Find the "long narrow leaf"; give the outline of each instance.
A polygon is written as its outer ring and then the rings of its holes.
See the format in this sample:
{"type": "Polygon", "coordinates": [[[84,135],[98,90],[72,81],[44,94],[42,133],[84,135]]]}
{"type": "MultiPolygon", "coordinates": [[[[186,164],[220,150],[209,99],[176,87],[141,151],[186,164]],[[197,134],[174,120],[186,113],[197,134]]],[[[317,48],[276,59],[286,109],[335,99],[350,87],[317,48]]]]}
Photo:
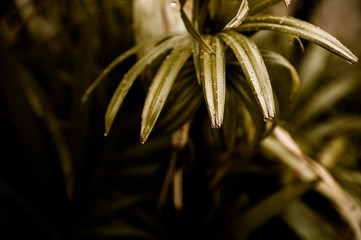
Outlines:
{"type": "Polygon", "coordinates": [[[272,89],[268,73],[262,57],[255,43],[249,38],[241,34],[232,31],[225,33],[220,33],[221,38],[223,39],[226,44],[230,46],[239,62],[246,77],[251,87],[253,92],[257,99],[259,106],[262,110],[265,120],[275,117],[275,106],[274,102],[272,89]]]}
{"type": "Polygon", "coordinates": [[[266,15],[259,15],[255,16],[252,16],[245,19],[242,25],[237,28],[238,31],[243,32],[262,30],[269,30],[283,32],[298,36],[307,40],[311,41],[332,52],[342,57],[352,63],[358,62],[358,58],[347,48],[339,41],[334,37],[328,33],[316,26],[301,20],[290,17],[266,15]]]}
{"type": "Polygon", "coordinates": [[[180,10],[182,19],[187,30],[194,40],[199,43],[202,48],[203,49],[210,54],[214,54],[213,49],[205,42],[203,38],[199,32],[192,23],[185,12],[184,11],[182,7],[180,10]]]}
{"type": "Polygon", "coordinates": [[[201,65],[202,71],[202,75],[201,79],[205,100],[207,104],[207,107],[211,121],[211,126],[218,128],[222,126],[223,120],[224,109],[225,99],[225,57],[223,44],[218,36],[212,36],[208,35],[205,40],[210,43],[215,50],[215,54],[211,55],[204,51],[201,52],[201,57],[202,61],[201,65]]]}
{"type": "Polygon", "coordinates": [[[161,36],[141,44],[131,48],[117,57],[105,68],[97,78],[89,87],[84,94],[82,98],[82,103],[85,103],[91,94],[95,89],[114,68],[122,62],[131,56],[137,53],[142,50],[146,47],[166,39],[176,34],[173,33],[161,36]]]}
{"type": "Polygon", "coordinates": [[[167,57],[163,62],[153,80],[148,92],[145,102],[142,115],[141,140],[142,144],[146,141],[158,118],[167,98],[169,93],[178,74],[181,69],[186,61],[192,53],[192,49],[188,46],[182,46],[174,49],[167,57]]]}
{"type": "Polygon", "coordinates": [[[106,112],[105,119],[105,135],[108,134],[117,113],[122,103],[130,88],[133,84],[135,80],[143,71],[143,70],[157,58],[168,51],[173,48],[176,42],[182,41],[184,38],[184,36],[176,36],[163,42],[157,46],[153,48],[150,52],[136,62],[130,70],[126,73],[116,89],[111,99],[106,112]]]}

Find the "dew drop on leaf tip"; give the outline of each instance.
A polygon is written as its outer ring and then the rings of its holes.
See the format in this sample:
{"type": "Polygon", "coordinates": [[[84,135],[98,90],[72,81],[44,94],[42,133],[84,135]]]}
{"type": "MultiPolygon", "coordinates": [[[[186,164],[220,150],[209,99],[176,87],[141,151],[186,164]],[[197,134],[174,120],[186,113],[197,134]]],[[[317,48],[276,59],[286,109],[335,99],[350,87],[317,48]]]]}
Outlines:
{"type": "Polygon", "coordinates": [[[177,1],[172,0],[171,2],[170,0],[170,4],[169,4],[171,8],[176,8],[177,6],[177,1]]]}

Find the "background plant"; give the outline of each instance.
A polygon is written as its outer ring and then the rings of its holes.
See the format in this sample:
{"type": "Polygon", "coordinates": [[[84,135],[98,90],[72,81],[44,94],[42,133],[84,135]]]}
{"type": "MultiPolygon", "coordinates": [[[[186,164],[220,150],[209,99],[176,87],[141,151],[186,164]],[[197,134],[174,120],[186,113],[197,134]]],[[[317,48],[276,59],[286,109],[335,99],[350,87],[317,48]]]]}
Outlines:
{"type": "MultiPolygon", "coordinates": [[[[341,210],[335,211],[333,205],[316,190],[323,181],[305,181],[286,166],[294,160],[299,161],[298,157],[273,136],[258,144],[265,130],[262,106],[252,92],[248,103],[254,107],[239,106],[240,99],[246,102],[248,84],[236,58],[229,49],[226,53],[226,70],[225,109],[222,129],[212,129],[209,119],[220,119],[219,114],[209,113],[203,99],[212,103],[197,82],[197,75],[193,58],[187,59],[174,83],[147,144],[140,145],[138,136],[146,91],[150,83],[149,79],[164,62],[158,59],[142,75],[143,82],[135,81],[117,114],[108,137],[104,138],[103,117],[110,99],[121,78],[138,61],[133,57],[127,58],[113,70],[85,103],[81,104],[80,99],[97,76],[115,57],[133,46],[131,1],[99,1],[27,2],[15,1],[2,4],[4,13],[1,23],[2,48],[1,115],[5,143],[2,147],[3,156],[1,176],[2,234],[12,233],[15,237],[34,235],[61,239],[148,238],[183,239],[191,234],[204,238],[237,239],[241,237],[257,238],[272,234],[281,238],[304,238],[313,239],[317,236],[352,238],[356,229],[341,210]],[[233,112],[226,109],[236,109],[240,118],[230,121],[233,112]],[[318,231],[308,222],[316,222],[325,227],[318,231]],[[279,148],[266,149],[270,140],[279,148]],[[289,204],[278,204],[286,200],[289,204]],[[275,209],[271,213],[264,209],[275,209]],[[184,125],[192,117],[192,122],[184,125]]],[[[261,50],[275,92],[278,122],[281,127],[289,131],[306,156],[313,159],[328,169],[341,187],[358,205],[358,157],[358,109],[352,106],[360,100],[356,93],[359,67],[348,68],[347,64],[330,57],[325,58],[324,50],[311,50],[305,43],[307,59],[301,60],[298,46],[290,46],[288,35],[277,35],[261,32],[251,36],[258,47],[280,52],[284,57],[269,51],[261,50]],[[292,106],[288,100],[298,79],[294,69],[300,69],[301,88],[292,106]],[[346,70],[349,77],[344,81],[338,81],[337,76],[344,76],[346,70]],[[328,65],[314,65],[311,60],[322,63],[327,59],[328,65]],[[329,107],[331,101],[338,104],[329,107]]],[[[307,14],[318,16],[320,7],[300,7],[306,3],[294,1],[289,14],[308,19],[307,14]],[[316,14],[310,14],[309,9],[316,9],[316,14]]],[[[221,14],[212,22],[205,21],[204,26],[214,26],[211,34],[224,28],[237,12],[235,7],[234,15],[221,14]]],[[[272,10],[286,11],[285,6],[280,5],[272,10]]],[[[213,38],[203,37],[212,47],[213,38]]],[[[142,54],[138,47],[128,52],[142,54]]],[[[206,50],[201,49],[199,53],[208,56],[206,50]]],[[[260,5],[273,1],[259,1],[260,5]]]]}

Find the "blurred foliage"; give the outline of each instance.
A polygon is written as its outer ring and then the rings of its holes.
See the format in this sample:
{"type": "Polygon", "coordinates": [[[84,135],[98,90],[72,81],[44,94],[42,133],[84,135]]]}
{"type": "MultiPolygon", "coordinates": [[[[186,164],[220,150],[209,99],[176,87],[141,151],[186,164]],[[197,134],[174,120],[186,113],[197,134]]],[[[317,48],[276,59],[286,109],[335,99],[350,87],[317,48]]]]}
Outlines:
{"type": "MultiPolygon", "coordinates": [[[[249,34],[262,51],[275,93],[276,109],[279,115],[277,130],[262,142],[254,140],[256,130],[251,117],[236,91],[242,91],[231,78],[232,88],[227,88],[223,129],[211,129],[206,104],[202,103],[202,92],[197,83],[195,71],[182,71],[182,78],[176,78],[170,97],[165,104],[165,109],[172,114],[185,111],[187,105],[197,109],[175,119],[167,119],[163,111],[152,135],[144,145],[139,143],[139,132],[143,105],[149,83],[136,81],[127,95],[108,136],[104,137],[104,114],[115,89],[122,77],[136,62],[136,58],[131,56],[113,69],[88,100],[82,104],[81,98],[91,84],[113,59],[135,46],[132,1],[124,0],[43,0],[14,0],[1,2],[0,41],[0,115],[2,135],[0,173],[0,239],[19,239],[32,236],[42,239],[182,239],[191,237],[205,239],[263,239],[270,236],[279,239],[356,239],[360,237],[361,176],[360,162],[361,152],[360,80],[361,73],[359,64],[349,65],[321,48],[289,35],[264,32],[249,34]],[[296,77],[295,69],[299,72],[301,83],[298,93],[293,93],[291,82],[296,77]],[[285,66],[279,55],[272,55],[269,50],[281,53],[290,65],[285,66]],[[230,120],[233,115],[239,115],[236,129],[230,120]],[[177,129],[192,116],[192,121],[177,129]],[[171,109],[183,102],[181,109],[171,109]],[[183,93],[184,85],[189,85],[187,92],[183,93]],[[294,101],[289,99],[290,93],[294,94],[294,101]]],[[[361,4],[356,0],[347,0],[348,4],[335,0],[309,1],[293,0],[287,9],[282,2],[267,11],[280,15],[291,15],[320,26],[336,36],[359,57],[361,53],[359,23],[361,4]],[[353,24],[347,24],[347,17],[353,18],[353,24]]],[[[251,8],[279,1],[249,1],[251,8]]],[[[230,60],[226,68],[237,73],[239,66],[230,60]]],[[[233,16],[219,15],[223,22],[230,22],[233,16]]],[[[147,79],[146,71],[140,78],[147,79]]]]}

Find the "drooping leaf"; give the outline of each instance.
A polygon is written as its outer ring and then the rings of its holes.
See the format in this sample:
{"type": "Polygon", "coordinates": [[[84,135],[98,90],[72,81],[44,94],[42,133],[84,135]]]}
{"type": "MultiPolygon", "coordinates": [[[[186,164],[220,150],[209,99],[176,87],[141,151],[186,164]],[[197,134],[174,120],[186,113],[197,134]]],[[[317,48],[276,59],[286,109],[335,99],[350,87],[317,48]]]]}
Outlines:
{"type": "Polygon", "coordinates": [[[261,53],[265,61],[266,62],[284,67],[289,70],[289,71],[291,75],[292,87],[290,91],[289,98],[293,100],[293,98],[297,92],[300,85],[300,79],[297,71],[294,67],[288,60],[278,53],[266,50],[261,50],[261,53]]]}
{"type": "Polygon", "coordinates": [[[105,134],[108,134],[117,113],[122,103],[130,88],[133,84],[135,80],[143,71],[148,65],[152,63],[155,59],[164,54],[168,51],[173,48],[176,43],[185,39],[185,35],[181,36],[176,36],[172,38],[168,39],[156,46],[151,50],[143,57],[136,62],[130,70],[126,73],[116,89],[111,99],[106,112],[105,119],[105,134]]]}
{"type": "Polygon", "coordinates": [[[120,55],[111,62],[101,73],[97,78],[89,87],[84,94],[82,98],[82,103],[85,103],[91,94],[95,89],[114,68],[122,62],[131,56],[141,51],[146,47],[150,45],[155,44],[162,41],[167,39],[175,35],[174,33],[170,33],[172,34],[167,34],[156,38],[146,42],[133,47],[120,55]]]}
{"type": "Polygon", "coordinates": [[[226,82],[225,81],[225,58],[224,47],[222,42],[218,36],[212,36],[208,35],[205,40],[211,45],[215,52],[215,54],[211,55],[204,51],[201,52],[201,57],[202,61],[201,64],[202,74],[201,79],[205,100],[207,104],[207,107],[211,121],[211,126],[213,127],[220,128],[223,122],[223,117],[224,111],[226,82]]]}
{"type": "Polygon", "coordinates": [[[214,54],[213,49],[205,42],[203,38],[199,32],[192,23],[187,15],[184,11],[182,7],[180,10],[182,19],[183,19],[184,24],[188,32],[196,42],[198,42],[202,48],[203,49],[210,54],[214,54]]]}
{"type": "Polygon", "coordinates": [[[151,85],[148,91],[143,110],[142,117],[141,138],[141,142],[144,143],[147,139],[157,120],[168,96],[168,95],[179,72],[191,54],[192,50],[189,46],[183,45],[175,48],[166,58],[161,65],[152,81],[151,85]]]}
{"type": "Polygon", "coordinates": [[[243,32],[263,30],[269,30],[283,32],[298,36],[307,40],[311,41],[349,61],[351,63],[355,63],[359,60],[354,54],[339,41],[334,37],[328,33],[316,26],[304,21],[290,17],[279,16],[275,16],[263,14],[261,15],[251,16],[246,18],[242,24],[237,29],[238,31],[243,32]]]}
{"type": "Polygon", "coordinates": [[[358,79],[349,76],[347,77],[342,77],[342,79],[337,79],[333,81],[328,83],[319,90],[300,106],[298,110],[293,117],[294,123],[301,125],[313,119],[332,107],[332,106],[338,102],[348,94],[355,90],[355,88],[358,84],[358,79]]]}
{"type": "Polygon", "coordinates": [[[232,29],[238,27],[243,21],[246,17],[248,13],[249,9],[248,2],[247,0],[242,0],[241,5],[240,3],[239,9],[235,17],[224,27],[222,31],[224,31],[232,29]]]}
{"type": "Polygon", "coordinates": [[[281,213],[291,204],[296,201],[304,194],[315,186],[315,182],[311,182],[309,183],[293,184],[285,187],[279,191],[273,194],[246,212],[243,216],[239,221],[239,226],[242,226],[243,234],[245,240],[248,235],[261,226],[273,217],[274,217],[281,213]]]}
{"type": "Polygon", "coordinates": [[[249,38],[245,36],[234,31],[231,31],[226,33],[220,33],[221,38],[226,44],[230,46],[239,62],[246,77],[252,89],[253,93],[257,98],[258,104],[262,110],[265,120],[275,117],[275,106],[272,89],[268,73],[262,57],[260,52],[255,43],[249,38]]]}

